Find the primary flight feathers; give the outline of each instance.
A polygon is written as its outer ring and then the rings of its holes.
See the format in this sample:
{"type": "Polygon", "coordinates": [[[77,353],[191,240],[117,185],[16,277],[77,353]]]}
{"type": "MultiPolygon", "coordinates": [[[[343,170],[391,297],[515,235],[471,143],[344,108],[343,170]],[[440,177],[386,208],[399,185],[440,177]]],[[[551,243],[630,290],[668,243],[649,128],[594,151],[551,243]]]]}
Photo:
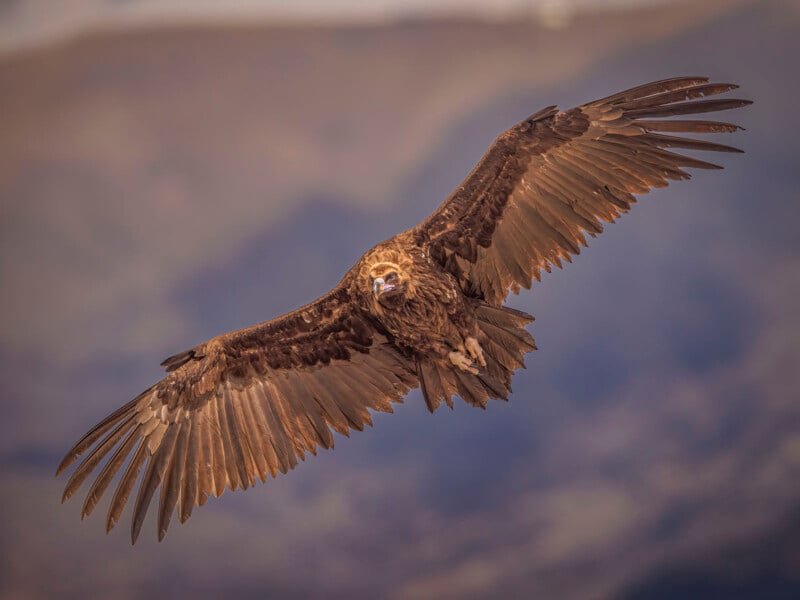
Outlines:
{"type": "Polygon", "coordinates": [[[92,428],[67,454],[57,469],[58,474],[87,452],[65,486],[64,501],[103,463],[84,500],[82,516],[89,515],[121,470],[107,514],[107,531],[115,526],[143,471],[133,507],[132,542],[137,540],[149,503],[160,488],[157,518],[159,540],[164,537],[175,508],[182,523],[212,495],[247,487],[295,467],[307,453],[334,446],[332,430],[344,435],[371,422],[370,409],[387,412],[410,390],[420,385],[430,411],[456,396],[482,408],[490,398],[507,398],[513,372],[523,365],[524,354],[536,347],[525,326],[533,317],[501,305],[510,289],[530,288],[533,279],[580,252],[580,246],[629,209],[636,195],[690,176],[686,168],[717,169],[717,165],[681,154],[680,149],[739,153],[734,147],[681,135],[737,131],[737,125],[685,116],[742,107],[751,101],[736,99],[702,99],[733,90],[737,85],[709,83],[706,77],[680,77],[642,85],[569,110],[543,109],[500,135],[466,179],[427,220],[368,251],[330,293],[284,316],[216,338],[162,362],[169,375],[92,428]]]}

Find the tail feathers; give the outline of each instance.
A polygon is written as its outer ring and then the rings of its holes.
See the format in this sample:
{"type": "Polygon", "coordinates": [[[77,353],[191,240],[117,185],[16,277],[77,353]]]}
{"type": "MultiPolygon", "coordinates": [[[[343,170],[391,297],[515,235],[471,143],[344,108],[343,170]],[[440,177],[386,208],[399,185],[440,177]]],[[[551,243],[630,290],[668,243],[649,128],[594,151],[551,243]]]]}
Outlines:
{"type": "MultiPolygon", "coordinates": [[[[477,375],[458,369],[451,364],[440,360],[422,360],[417,363],[417,370],[424,398],[430,412],[434,412],[444,400],[448,407],[453,408],[452,396],[459,396],[466,402],[474,406],[484,408],[490,398],[506,399],[510,388],[510,373],[506,381],[498,380],[487,372],[481,372],[477,375]]],[[[489,361],[487,357],[487,366],[489,361]]]]}
{"type": "Polygon", "coordinates": [[[489,323],[499,327],[510,329],[515,331],[520,330],[532,341],[532,337],[522,328],[529,323],[535,320],[533,316],[519,310],[508,307],[480,304],[476,311],[476,316],[479,322],[479,326],[485,323],[489,323]]]}
{"type": "Polygon", "coordinates": [[[458,396],[471,405],[484,408],[491,398],[506,400],[511,390],[511,379],[515,370],[524,366],[524,354],[536,348],[533,338],[523,327],[534,318],[523,312],[511,308],[482,305],[476,311],[480,331],[479,342],[483,348],[486,367],[481,367],[477,375],[459,369],[447,361],[434,359],[421,359],[417,364],[417,371],[424,397],[429,410],[433,413],[444,401],[452,410],[453,406],[452,396],[458,396]]]}
{"type": "Polygon", "coordinates": [[[452,410],[453,405],[451,396],[455,393],[455,386],[450,383],[449,370],[442,362],[422,359],[417,362],[417,369],[418,375],[421,385],[422,392],[429,410],[432,414],[438,408],[443,399],[452,410]]]}

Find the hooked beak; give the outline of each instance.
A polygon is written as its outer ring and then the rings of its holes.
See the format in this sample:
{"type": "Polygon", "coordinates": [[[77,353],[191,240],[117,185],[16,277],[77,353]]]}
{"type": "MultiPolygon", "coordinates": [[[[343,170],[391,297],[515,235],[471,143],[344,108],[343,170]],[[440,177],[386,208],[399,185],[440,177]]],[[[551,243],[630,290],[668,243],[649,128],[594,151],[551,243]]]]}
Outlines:
{"type": "Polygon", "coordinates": [[[395,285],[387,284],[383,278],[375,278],[373,285],[373,294],[377,297],[381,295],[394,289],[395,285]]]}

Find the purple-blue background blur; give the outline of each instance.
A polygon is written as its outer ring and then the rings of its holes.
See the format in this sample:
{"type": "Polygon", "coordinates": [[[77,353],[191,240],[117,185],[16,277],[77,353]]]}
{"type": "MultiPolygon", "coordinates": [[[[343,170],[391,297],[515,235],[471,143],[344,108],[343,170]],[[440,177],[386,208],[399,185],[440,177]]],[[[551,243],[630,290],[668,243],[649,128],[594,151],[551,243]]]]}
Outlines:
{"type": "MultiPolygon", "coordinates": [[[[744,1],[603,6],[571,13],[513,11],[494,16],[440,12],[358,22],[250,19],[243,24],[139,25],[23,43],[0,54],[0,558],[0,594],[3,598],[314,597],[483,598],[800,598],[800,127],[798,123],[800,10],[794,1],[744,1]],[[757,104],[724,116],[748,129],[726,139],[747,153],[714,157],[727,168],[651,194],[562,271],[552,273],[510,303],[537,316],[531,328],[540,348],[516,377],[510,403],[494,402],[483,412],[462,404],[430,416],[416,390],[392,415],[377,414],[374,426],[258,489],[211,501],[158,545],[150,519],[137,546],[129,546],[128,513],[110,537],[103,533],[104,503],[86,523],[79,522],[80,499],[59,505],[63,481],[52,477],[61,454],[90,426],[161,376],[160,359],[218,334],[278,315],[327,291],[365,249],[424,218],[461,180],[498,133],[546,104],[569,107],[651,79],[698,73],[741,84],[738,94],[757,104]]],[[[24,3],[4,2],[0,11],[9,32],[24,3]]]]}

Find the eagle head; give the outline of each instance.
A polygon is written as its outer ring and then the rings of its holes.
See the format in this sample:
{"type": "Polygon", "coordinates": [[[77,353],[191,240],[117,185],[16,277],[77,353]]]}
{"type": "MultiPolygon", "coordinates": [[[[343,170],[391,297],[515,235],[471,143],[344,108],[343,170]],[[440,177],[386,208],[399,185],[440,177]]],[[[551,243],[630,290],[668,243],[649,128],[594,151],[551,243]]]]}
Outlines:
{"type": "Polygon", "coordinates": [[[374,299],[386,306],[394,305],[402,302],[409,290],[409,281],[406,274],[399,265],[391,262],[379,262],[371,267],[369,271],[369,276],[372,292],[374,299]]]}

